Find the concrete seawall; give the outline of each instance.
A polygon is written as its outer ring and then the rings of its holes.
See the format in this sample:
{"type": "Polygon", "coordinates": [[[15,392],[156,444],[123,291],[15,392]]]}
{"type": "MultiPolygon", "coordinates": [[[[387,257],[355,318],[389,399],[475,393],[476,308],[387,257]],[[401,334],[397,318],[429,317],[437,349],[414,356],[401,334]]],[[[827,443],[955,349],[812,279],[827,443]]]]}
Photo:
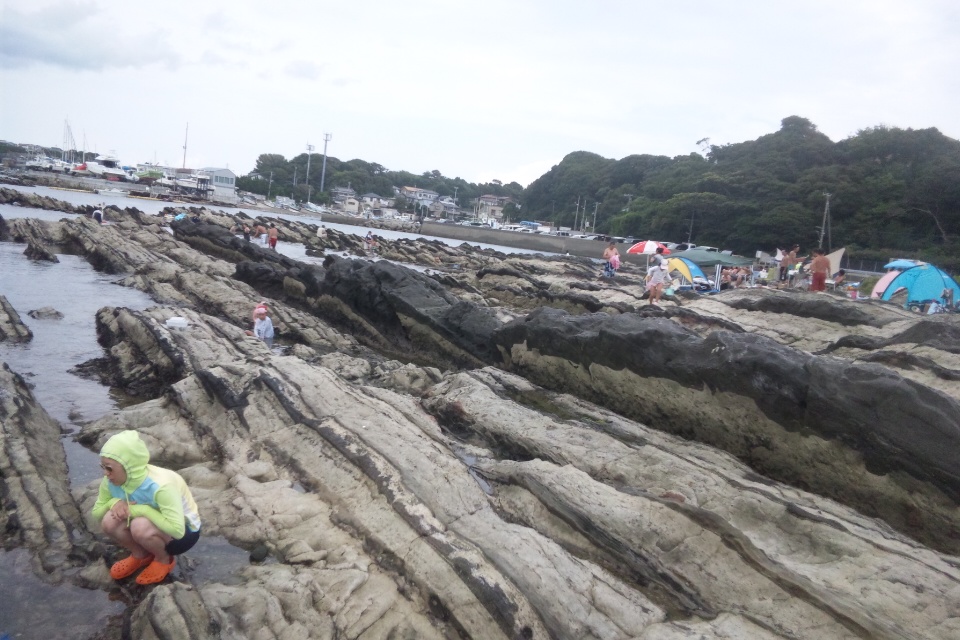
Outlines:
{"type": "MultiPolygon", "coordinates": [[[[421,234],[465,241],[499,245],[535,251],[575,255],[600,259],[607,243],[602,241],[538,234],[521,233],[514,231],[498,230],[489,228],[425,222],[422,226],[421,234]]],[[[325,213],[322,220],[340,224],[376,227],[382,226],[376,221],[361,220],[353,217],[332,215],[325,213]]],[[[629,245],[619,244],[618,248],[621,254],[621,260],[638,264],[646,264],[646,256],[626,255],[629,245]]]]}

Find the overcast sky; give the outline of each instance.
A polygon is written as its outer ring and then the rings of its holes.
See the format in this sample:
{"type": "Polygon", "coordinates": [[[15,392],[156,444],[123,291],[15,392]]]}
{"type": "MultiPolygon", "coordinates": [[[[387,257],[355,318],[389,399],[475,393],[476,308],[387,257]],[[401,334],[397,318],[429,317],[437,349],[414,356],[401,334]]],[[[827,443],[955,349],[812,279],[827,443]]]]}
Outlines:
{"type": "Polygon", "coordinates": [[[807,117],[835,142],[878,124],[909,128],[934,128],[960,139],[960,3],[955,0],[598,0],[575,2],[564,0],[428,0],[335,2],[219,0],[143,2],[35,0],[0,0],[0,139],[61,147],[66,118],[78,145],[103,153],[113,150],[127,164],[154,161],[181,167],[188,122],[187,167],[228,166],[240,175],[251,171],[259,153],[279,153],[290,159],[311,144],[321,153],[324,133],[332,134],[327,153],[342,160],[357,158],[413,173],[435,170],[473,182],[500,180],[528,185],[572,151],[585,150],[616,159],[639,153],[674,155],[693,153],[702,137],[718,145],[750,140],[777,130],[784,116],[807,117]]]}

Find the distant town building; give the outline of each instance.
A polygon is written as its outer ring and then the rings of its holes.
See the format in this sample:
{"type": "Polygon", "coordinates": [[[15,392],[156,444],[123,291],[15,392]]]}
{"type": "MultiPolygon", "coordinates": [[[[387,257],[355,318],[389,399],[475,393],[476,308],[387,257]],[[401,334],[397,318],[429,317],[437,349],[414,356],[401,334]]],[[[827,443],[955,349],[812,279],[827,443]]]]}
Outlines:
{"type": "Polygon", "coordinates": [[[237,194],[236,181],[237,175],[229,169],[223,168],[204,168],[199,173],[208,175],[213,190],[211,193],[211,199],[226,202],[236,202],[240,199],[237,194]]]}
{"type": "Polygon", "coordinates": [[[370,192],[362,195],[360,199],[363,204],[375,209],[394,206],[394,199],[382,197],[375,193],[370,192]]]}
{"type": "Polygon", "coordinates": [[[400,187],[399,194],[403,197],[419,206],[423,205],[427,206],[439,198],[439,194],[431,190],[408,186],[400,187]]]}
{"type": "Polygon", "coordinates": [[[495,220],[500,221],[503,217],[503,209],[507,203],[512,202],[511,198],[507,196],[499,196],[487,194],[489,195],[482,195],[478,198],[476,211],[477,217],[481,220],[495,220]]]}
{"type": "Polygon", "coordinates": [[[360,210],[360,204],[359,200],[355,197],[347,197],[341,203],[344,211],[348,213],[358,214],[360,210]]]}
{"type": "Polygon", "coordinates": [[[331,189],[331,197],[336,202],[342,202],[348,198],[356,198],[356,191],[348,186],[349,187],[335,187],[331,189]]]}

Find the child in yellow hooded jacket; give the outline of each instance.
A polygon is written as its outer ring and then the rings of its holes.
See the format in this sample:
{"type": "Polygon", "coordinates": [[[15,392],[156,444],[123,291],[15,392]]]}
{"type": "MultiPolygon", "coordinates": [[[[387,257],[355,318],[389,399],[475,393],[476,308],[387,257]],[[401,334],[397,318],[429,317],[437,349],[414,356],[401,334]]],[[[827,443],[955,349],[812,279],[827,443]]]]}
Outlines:
{"type": "Polygon", "coordinates": [[[129,557],[114,564],[110,571],[112,577],[119,580],[128,577],[143,567],[147,567],[136,580],[138,584],[151,584],[163,581],[175,565],[175,556],[186,552],[196,544],[200,533],[200,520],[196,503],[185,481],[177,472],[148,464],[151,455],[137,432],[128,430],[116,434],[106,441],[100,452],[100,464],[105,476],[100,485],[98,497],[91,513],[101,522],[104,533],[120,546],[131,552],[129,557]]]}

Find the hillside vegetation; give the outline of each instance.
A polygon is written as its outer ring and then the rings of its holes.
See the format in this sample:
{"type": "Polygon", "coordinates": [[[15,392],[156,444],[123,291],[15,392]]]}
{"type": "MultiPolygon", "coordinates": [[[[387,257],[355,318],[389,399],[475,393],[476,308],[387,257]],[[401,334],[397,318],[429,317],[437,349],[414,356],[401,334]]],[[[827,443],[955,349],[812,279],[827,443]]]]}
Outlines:
{"type": "Polygon", "coordinates": [[[794,116],[784,119],[780,130],[751,142],[706,147],[706,153],[671,158],[641,154],[612,161],[588,152],[574,152],[525,189],[523,203],[528,215],[548,215],[557,202],[567,205],[561,221],[573,223],[573,202],[580,193],[599,203],[596,227],[614,234],[675,241],[691,238],[694,243],[725,247],[747,254],[800,242],[804,251],[817,245],[824,214],[827,193],[831,194],[829,240],[834,249],[843,246],[859,258],[884,260],[893,255],[918,256],[954,269],[960,267],[960,143],[935,129],[907,130],[878,126],[834,144],[807,119],[794,116]]]}

